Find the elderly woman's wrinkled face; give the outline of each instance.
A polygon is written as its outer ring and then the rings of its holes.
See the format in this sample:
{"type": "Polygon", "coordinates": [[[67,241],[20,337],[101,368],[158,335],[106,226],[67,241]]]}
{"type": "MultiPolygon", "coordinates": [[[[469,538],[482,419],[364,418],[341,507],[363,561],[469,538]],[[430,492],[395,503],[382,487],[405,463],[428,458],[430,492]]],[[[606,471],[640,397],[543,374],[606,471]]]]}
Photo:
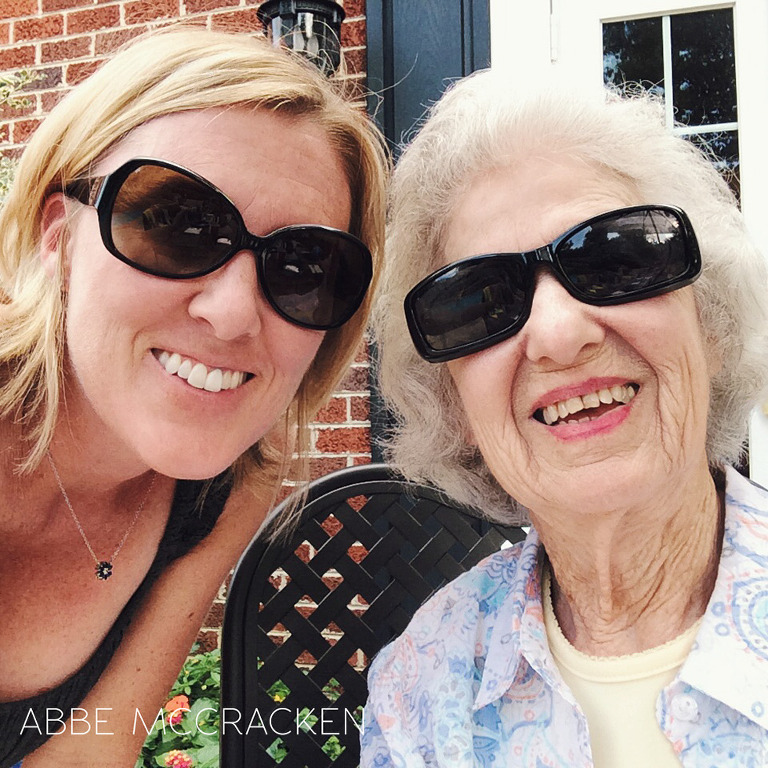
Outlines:
{"type": "MultiPolygon", "coordinates": [[[[215,272],[192,279],[169,279],[142,273],[111,256],[100,239],[96,210],[67,199],[66,206],[72,215],[65,270],[67,298],[66,346],[67,360],[66,396],[68,419],[93,440],[100,440],[111,456],[179,478],[203,478],[221,472],[268,431],[289,405],[325,334],[297,326],[280,317],[265,299],[257,276],[254,252],[243,250],[215,272]],[[219,384],[207,386],[212,371],[219,384]]],[[[211,181],[233,201],[251,232],[262,236],[287,225],[316,224],[347,230],[351,206],[348,184],[341,161],[321,130],[307,120],[292,120],[260,110],[230,109],[189,112],[162,117],[138,127],[97,165],[95,174],[110,173],[131,158],[148,156],[177,163],[211,181]]],[[[46,221],[49,229],[59,225],[54,203],[46,221]]]]}
{"type": "MultiPolygon", "coordinates": [[[[550,272],[543,268],[538,275],[530,318],[517,335],[481,352],[446,363],[461,397],[473,441],[500,484],[527,507],[578,505],[580,510],[604,510],[607,499],[626,509],[646,493],[658,495],[655,481],[673,483],[678,474],[704,462],[709,380],[717,365],[709,358],[697,316],[692,288],[683,288],[655,298],[609,307],[588,306],[571,297],[550,272]]],[[[574,225],[599,214],[630,205],[661,202],[642,200],[625,184],[578,161],[564,157],[532,158],[513,168],[501,168],[481,176],[467,187],[454,210],[445,238],[445,263],[483,253],[528,251],[549,242],[574,225]]]]}

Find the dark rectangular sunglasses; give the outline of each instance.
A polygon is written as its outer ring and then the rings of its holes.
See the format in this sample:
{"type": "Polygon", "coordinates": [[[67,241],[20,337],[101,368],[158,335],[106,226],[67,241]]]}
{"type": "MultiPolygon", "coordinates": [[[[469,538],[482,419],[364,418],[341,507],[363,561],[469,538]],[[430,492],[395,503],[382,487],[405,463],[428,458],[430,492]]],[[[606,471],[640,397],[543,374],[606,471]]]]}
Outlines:
{"type": "Polygon", "coordinates": [[[200,277],[219,269],[243,249],[255,253],[259,283],[267,300],[277,313],[292,324],[315,330],[327,330],[341,326],[352,317],[362,302],[372,277],[372,256],[363,242],[347,232],[319,225],[287,226],[262,237],[248,232],[239,211],[226,195],[201,176],[174,163],[150,158],[135,158],[106,176],[74,180],[65,187],[63,193],[97,209],[102,242],[112,255],[142,272],[170,279],[190,279],[200,277]]]}
{"type": "Polygon", "coordinates": [[[589,305],[606,306],[638,301],[672,291],[692,283],[701,272],[701,258],[691,223],[683,211],[672,206],[648,205],[624,208],[596,216],[572,228],[549,244],[524,253],[497,253],[474,256],[443,267],[425,278],[408,293],[404,301],[407,323],[417,351],[428,362],[444,362],[483,350],[512,336],[521,330],[529,317],[533,299],[536,269],[543,265],[550,269],[572,297],[589,305]]]}

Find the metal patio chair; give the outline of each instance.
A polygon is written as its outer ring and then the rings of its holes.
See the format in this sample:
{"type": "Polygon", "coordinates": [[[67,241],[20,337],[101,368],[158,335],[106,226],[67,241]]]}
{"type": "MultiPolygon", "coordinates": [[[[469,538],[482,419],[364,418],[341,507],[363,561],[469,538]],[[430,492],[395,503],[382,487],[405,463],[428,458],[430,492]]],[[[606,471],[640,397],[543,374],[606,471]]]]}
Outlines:
{"type": "MultiPolygon", "coordinates": [[[[359,722],[367,695],[366,668],[378,650],[404,630],[414,612],[431,594],[507,542],[517,542],[526,535],[520,528],[495,525],[460,507],[432,488],[410,484],[381,463],[341,470],[311,483],[298,526],[286,541],[269,542],[270,524],[254,539],[237,566],[229,588],[222,634],[222,768],[252,768],[279,765],[283,768],[355,768],[359,763],[359,722]]],[[[270,520],[280,518],[280,506],[270,520]]]]}

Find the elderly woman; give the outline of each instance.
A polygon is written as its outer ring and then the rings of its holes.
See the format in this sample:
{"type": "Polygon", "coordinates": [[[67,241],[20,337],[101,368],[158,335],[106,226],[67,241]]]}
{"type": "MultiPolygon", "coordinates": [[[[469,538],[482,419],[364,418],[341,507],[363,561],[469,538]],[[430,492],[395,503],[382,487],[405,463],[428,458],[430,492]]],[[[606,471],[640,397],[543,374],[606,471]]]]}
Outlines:
{"type": "Polygon", "coordinates": [[[439,102],[396,169],[385,299],[377,320],[383,390],[400,422],[392,445],[395,462],[411,478],[430,481],[497,520],[516,522],[517,502],[527,508],[532,527],[525,542],[497,553],[442,590],[418,612],[406,632],[377,657],[370,673],[363,745],[363,766],[724,767],[768,766],[768,494],[727,465],[741,454],[746,416],[768,378],[765,268],[748,237],[732,194],[705,157],[664,128],[660,109],[648,99],[590,98],[551,84],[534,93],[515,93],[503,78],[488,72],[462,81],[439,102]],[[403,300],[415,350],[407,344],[403,300]]]}
{"type": "Polygon", "coordinates": [[[290,462],[293,438],[336,385],[360,341],[367,314],[366,293],[382,235],[383,153],[378,136],[365,117],[312,67],[249,37],[178,29],[150,36],[121,53],[56,107],[28,145],[0,219],[0,480],[4,494],[0,524],[0,607],[0,765],[49,766],[131,766],[157,712],[224,577],[261,522],[290,462]]]}

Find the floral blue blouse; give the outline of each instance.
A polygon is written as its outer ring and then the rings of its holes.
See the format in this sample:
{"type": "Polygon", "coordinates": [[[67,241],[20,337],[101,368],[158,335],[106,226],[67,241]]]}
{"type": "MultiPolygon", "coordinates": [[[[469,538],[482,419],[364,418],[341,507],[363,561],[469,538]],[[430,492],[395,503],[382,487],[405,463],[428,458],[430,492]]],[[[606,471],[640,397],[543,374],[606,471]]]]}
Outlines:
{"type": "MultiPolygon", "coordinates": [[[[534,529],[523,543],[494,554],[441,590],[419,610],[406,631],[375,658],[369,673],[370,698],[365,710],[361,766],[365,768],[485,767],[546,768],[593,768],[586,719],[561,677],[547,645],[541,598],[541,545],[534,529]]],[[[715,588],[692,649],[674,681],[663,690],[657,701],[657,721],[685,768],[761,768],[768,765],[768,492],[729,469],[726,474],[726,517],[724,541],[715,588]]]]}

